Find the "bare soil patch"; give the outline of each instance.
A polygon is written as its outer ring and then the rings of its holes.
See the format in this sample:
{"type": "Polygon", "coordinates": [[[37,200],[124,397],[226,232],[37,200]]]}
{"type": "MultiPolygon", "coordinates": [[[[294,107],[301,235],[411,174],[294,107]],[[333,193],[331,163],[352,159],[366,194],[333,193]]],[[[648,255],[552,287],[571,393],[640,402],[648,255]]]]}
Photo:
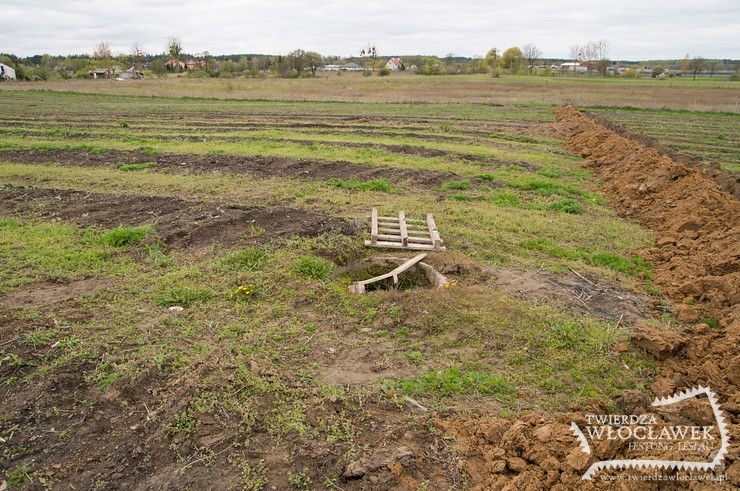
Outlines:
{"type": "Polygon", "coordinates": [[[556,275],[535,270],[524,271],[508,269],[496,269],[491,271],[496,278],[496,287],[517,297],[537,303],[544,302],[560,306],[566,306],[571,310],[615,321],[633,322],[650,315],[651,310],[655,312],[656,301],[645,295],[627,291],[616,284],[596,277],[590,278],[573,274],[556,275]]]}
{"type": "MultiPolygon", "coordinates": [[[[454,452],[449,445],[429,431],[409,428],[409,417],[386,397],[356,403],[306,391],[306,425],[312,430],[304,436],[287,436],[276,442],[264,419],[273,409],[273,399],[263,397],[250,403],[250,411],[256,418],[246,440],[239,415],[220,411],[219,418],[210,413],[197,413],[199,424],[191,436],[167,434],[167,425],[184,412],[198,392],[199,382],[208,377],[229,375],[214,373],[212,365],[202,363],[186,374],[159,371],[152,366],[142,366],[138,375],[102,390],[94,380],[98,362],[117,362],[117,358],[93,353],[94,359],[59,363],[50,374],[34,377],[34,358],[62,358],[63,349],[32,345],[16,338],[11,345],[14,354],[30,363],[15,366],[7,362],[0,366],[1,379],[31,377],[3,388],[1,402],[4,420],[0,428],[0,436],[26,445],[2,448],[10,453],[0,463],[4,472],[33,461],[34,484],[26,480],[18,489],[40,489],[39,476],[52,488],[58,484],[75,489],[107,490],[216,489],[241,489],[259,475],[244,475],[239,460],[258,470],[261,462],[269,468],[269,485],[275,489],[291,489],[288,473],[341,477],[338,484],[345,490],[378,489],[416,489],[428,479],[435,490],[460,486],[462,478],[454,452]],[[362,446],[348,454],[348,442],[332,442],[311,434],[339,415],[352,421],[353,430],[362,433],[362,446]]],[[[19,317],[16,311],[0,311],[0,329],[23,333],[55,322],[49,313],[31,323],[19,317]]],[[[283,383],[295,389],[303,387],[301,380],[288,375],[283,383]]],[[[68,307],[78,312],[85,310],[80,304],[68,307]]],[[[71,310],[66,308],[53,316],[67,315],[71,310]]]]}
{"type": "Polygon", "coordinates": [[[151,196],[119,195],[81,192],[66,190],[5,186],[0,192],[0,214],[9,215],[17,214],[45,218],[60,218],[84,227],[95,226],[106,228],[121,226],[137,226],[147,223],[156,223],[156,234],[168,245],[181,248],[190,247],[198,248],[218,244],[226,247],[239,244],[260,243],[276,239],[286,239],[293,235],[316,236],[333,230],[350,236],[359,232],[358,226],[348,221],[301,209],[276,206],[267,208],[243,207],[222,203],[193,202],[174,198],[151,196]]]}
{"type": "Polygon", "coordinates": [[[416,186],[434,188],[447,181],[459,178],[456,173],[382,167],[338,161],[336,162],[311,159],[290,159],[279,157],[248,157],[216,155],[170,154],[149,155],[139,152],[107,151],[100,153],[91,153],[79,150],[12,150],[0,152],[0,158],[7,161],[31,164],[43,164],[51,162],[64,166],[101,167],[120,163],[129,164],[137,164],[149,162],[156,162],[158,168],[167,168],[174,172],[205,173],[216,172],[252,175],[259,178],[279,177],[299,177],[320,180],[332,178],[349,179],[353,178],[365,181],[384,178],[390,182],[410,181],[416,186]]]}
{"type": "Polygon", "coordinates": [[[56,283],[52,282],[36,283],[30,287],[0,295],[0,310],[11,308],[28,308],[67,301],[83,295],[91,294],[100,289],[106,287],[109,283],[104,280],[96,278],[91,278],[67,283],[56,283]]]}

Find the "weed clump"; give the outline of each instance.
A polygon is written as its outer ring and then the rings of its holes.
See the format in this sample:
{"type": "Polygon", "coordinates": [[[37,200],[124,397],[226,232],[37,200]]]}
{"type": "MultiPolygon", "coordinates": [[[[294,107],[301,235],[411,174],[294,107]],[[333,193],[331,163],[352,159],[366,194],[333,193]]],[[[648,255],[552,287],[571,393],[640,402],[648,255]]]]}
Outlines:
{"type": "Polygon", "coordinates": [[[519,197],[515,192],[508,190],[502,190],[490,196],[489,200],[493,203],[498,206],[507,207],[517,207],[521,205],[521,201],[519,197]]]}
{"type": "Polygon", "coordinates": [[[446,182],[437,189],[441,191],[448,190],[471,190],[473,187],[470,181],[454,181],[446,182]]]}
{"type": "Polygon", "coordinates": [[[250,271],[259,269],[263,266],[268,256],[266,251],[260,247],[248,246],[241,250],[229,254],[216,263],[217,269],[223,269],[231,271],[250,271]]]}
{"type": "Polygon", "coordinates": [[[477,174],[473,177],[475,177],[482,180],[489,181],[495,181],[496,179],[494,175],[490,173],[480,173],[482,174],[477,174]]]}
{"type": "Polygon", "coordinates": [[[245,286],[243,285],[238,286],[230,295],[230,299],[237,301],[248,301],[255,297],[255,289],[254,284],[249,284],[245,286]]]}
{"type": "Polygon", "coordinates": [[[450,199],[458,201],[472,201],[473,197],[466,193],[455,193],[448,196],[449,198],[450,199]]]}
{"type": "Polygon", "coordinates": [[[99,239],[99,243],[116,247],[122,247],[140,242],[145,236],[154,231],[154,228],[151,224],[138,227],[125,227],[121,226],[110,230],[104,234],[99,239]]]}
{"type": "Polygon", "coordinates": [[[157,298],[155,302],[159,307],[167,307],[175,305],[182,306],[183,307],[196,302],[200,302],[208,300],[214,295],[210,290],[199,290],[188,287],[174,287],[169,290],[157,298]]]}
{"type": "Polygon", "coordinates": [[[583,214],[583,208],[581,204],[574,200],[570,199],[567,199],[554,202],[550,205],[550,209],[555,211],[568,213],[573,214],[583,214]]]}
{"type": "Polygon", "coordinates": [[[322,258],[314,256],[304,256],[299,259],[294,268],[295,272],[311,279],[323,280],[328,278],[333,272],[335,268],[334,264],[322,258]]]}

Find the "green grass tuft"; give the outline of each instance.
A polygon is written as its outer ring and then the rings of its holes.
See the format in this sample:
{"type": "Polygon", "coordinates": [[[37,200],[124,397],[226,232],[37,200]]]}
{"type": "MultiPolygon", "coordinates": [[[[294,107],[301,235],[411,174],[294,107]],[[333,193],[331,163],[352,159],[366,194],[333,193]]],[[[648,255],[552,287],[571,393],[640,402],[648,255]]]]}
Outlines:
{"type": "Polygon", "coordinates": [[[304,256],[299,259],[294,268],[295,272],[309,278],[320,280],[324,280],[331,276],[335,268],[335,265],[326,259],[314,256],[304,256]]]}
{"type": "Polygon", "coordinates": [[[390,193],[396,192],[394,189],[386,179],[381,179],[366,181],[360,181],[359,179],[353,178],[348,180],[344,180],[337,178],[332,178],[326,181],[330,185],[344,189],[366,191],[372,191],[390,193]]]}
{"type": "Polygon", "coordinates": [[[465,370],[455,367],[423,372],[410,379],[403,379],[398,382],[398,387],[405,393],[409,395],[427,395],[445,397],[453,395],[478,394],[504,396],[512,394],[515,390],[504,377],[500,375],[471,370],[465,370]]]}
{"type": "Polygon", "coordinates": [[[12,229],[21,227],[21,223],[19,220],[12,218],[0,218],[0,226],[1,228],[5,228],[12,229]]]}
{"type": "Polygon", "coordinates": [[[448,198],[453,200],[460,201],[472,201],[473,197],[465,193],[455,193],[450,195],[449,194],[448,198]]]}
{"type": "Polygon", "coordinates": [[[194,303],[206,301],[213,297],[213,292],[205,289],[199,289],[188,287],[173,287],[155,299],[156,306],[167,307],[176,305],[184,307],[194,303]]]}
{"type": "Polygon", "coordinates": [[[231,253],[219,260],[216,264],[216,269],[223,269],[233,271],[247,271],[259,269],[263,266],[268,256],[267,252],[262,248],[254,246],[248,246],[239,251],[231,253]]]}
{"type": "Polygon", "coordinates": [[[477,174],[473,177],[475,177],[482,180],[489,181],[495,181],[496,179],[494,175],[490,173],[480,173],[482,174],[477,174]]]}
{"type": "Polygon", "coordinates": [[[581,204],[574,200],[570,199],[567,199],[554,202],[550,205],[550,209],[556,211],[568,213],[573,214],[583,214],[583,208],[581,204]]]}
{"type": "Polygon", "coordinates": [[[642,272],[648,280],[652,279],[652,271],[650,262],[640,257],[624,258],[618,255],[611,253],[598,253],[590,255],[583,255],[587,263],[596,266],[605,266],[611,269],[625,273],[634,276],[642,272]]]}
{"type": "Polygon", "coordinates": [[[448,190],[471,190],[473,187],[470,181],[451,181],[443,184],[437,188],[441,191],[448,190]]]}
{"type": "Polygon", "coordinates": [[[699,321],[699,323],[705,324],[714,329],[719,329],[720,325],[718,321],[714,319],[710,318],[704,318],[699,321]]]}
{"type": "Polygon", "coordinates": [[[115,247],[122,247],[140,242],[145,236],[154,231],[154,227],[151,225],[143,225],[145,226],[133,227],[123,227],[123,226],[112,229],[102,235],[99,240],[99,243],[109,245],[115,247]]]}
{"type": "Polygon", "coordinates": [[[498,206],[507,207],[517,207],[521,205],[521,201],[518,195],[514,191],[508,190],[502,190],[491,194],[489,200],[493,203],[498,206]]]}

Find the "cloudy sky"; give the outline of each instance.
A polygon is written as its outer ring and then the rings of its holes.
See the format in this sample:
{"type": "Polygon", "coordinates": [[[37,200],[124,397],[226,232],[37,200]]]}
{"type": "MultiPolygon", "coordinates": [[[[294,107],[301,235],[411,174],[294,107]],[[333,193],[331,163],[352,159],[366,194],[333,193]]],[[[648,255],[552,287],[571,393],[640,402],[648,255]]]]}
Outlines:
{"type": "Polygon", "coordinates": [[[134,43],[140,43],[149,53],[164,53],[168,36],[180,37],[185,53],[207,52],[214,54],[252,53],[283,54],[297,48],[317,51],[325,55],[355,56],[371,41],[383,55],[415,54],[476,56],[485,54],[490,47],[505,48],[533,43],[543,51],[545,57],[567,58],[570,46],[600,39],[609,40],[611,59],[639,60],[661,58],[682,58],[687,54],[709,58],[740,58],[740,0],[557,0],[369,0],[364,2],[352,0],[222,0],[204,1],[182,0],[0,0],[0,51],[22,56],[47,53],[57,55],[92,53],[97,42],[108,41],[114,53],[128,53],[134,43]]]}

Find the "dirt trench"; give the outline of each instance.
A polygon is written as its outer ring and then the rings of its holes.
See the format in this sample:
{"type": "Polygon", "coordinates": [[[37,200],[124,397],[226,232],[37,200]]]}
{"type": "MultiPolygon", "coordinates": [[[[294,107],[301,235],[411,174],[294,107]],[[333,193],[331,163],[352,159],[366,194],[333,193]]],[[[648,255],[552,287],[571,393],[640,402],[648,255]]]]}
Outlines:
{"type": "MultiPolygon", "coordinates": [[[[613,197],[613,205],[624,215],[655,231],[658,244],[641,252],[655,267],[655,285],[676,305],[674,313],[681,324],[676,330],[657,329],[642,321],[635,322],[631,341],[657,357],[660,374],[650,387],[655,396],[662,397],[699,386],[708,386],[718,394],[728,427],[731,444],[719,474],[725,473],[728,482],[711,484],[677,480],[670,484],[604,480],[584,481],[580,477],[596,459],[582,452],[570,427],[570,421],[583,425],[584,414],[610,414],[610,410],[601,401],[591,400],[583,407],[570,407],[573,412],[550,415],[528,415],[516,421],[503,418],[479,417],[463,419],[438,415],[435,423],[447,435],[455,438],[463,456],[459,466],[467,472],[475,489],[531,490],[612,489],[738,489],[740,485],[740,461],[736,442],[740,439],[740,256],[740,202],[700,169],[674,160],[639,142],[622,137],[571,106],[564,106],[557,110],[557,122],[553,130],[563,137],[566,148],[586,158],[585,164],[605,183],[603,190],[613,197]]],[[[645,397],[635,391],[626,391],[618,400],[626,415],[656,411],[645,397]]],[[[679,409],[681,421],[698,424],[705,419],[695,398],[693,407],[679,409]]],[[[610,459],[631,458],[624,442],[615,443],[599,450],[610,459]]],[[[642,468],[632,474],[649,475],[657,471],[642,468]]],[[[675,452],[670,456],[678,461],[682,456],[675,452]]],[[[662,471],[666,476],[677,472],[662,471]]]]}

